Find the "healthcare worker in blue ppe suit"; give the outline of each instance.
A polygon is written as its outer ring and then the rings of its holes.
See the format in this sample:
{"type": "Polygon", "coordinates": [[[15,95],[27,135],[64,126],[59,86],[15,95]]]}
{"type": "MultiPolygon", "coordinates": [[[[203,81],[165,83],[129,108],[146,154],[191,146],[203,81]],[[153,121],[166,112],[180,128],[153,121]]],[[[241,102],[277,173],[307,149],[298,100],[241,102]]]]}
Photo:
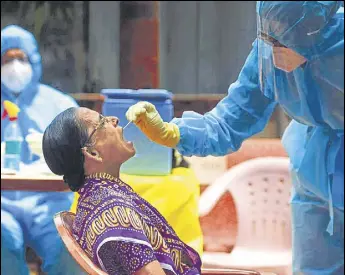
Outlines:
{"type": "Polygon", "coordinates": [[[283,136],[283,142],[291,160],[291,172],[293,180],[292,204],[293,264],[293,274],[344,274],[344,15],[341,1],[263,1],[257,2],[258,36],[236,82],[231,85],[227,96],[212,110],[204,115],[186,111],[181,118],[176,118],[169,122],[163,122],[152,103],[140,102],[130,107],[126,115],[132,121],[153,141],[169,147],[176,147],[181,154],[189,156],[223,155],[237,151],[244,140],[263,130],[278,103],[293,120],[283,136]]]}
{"type": "MultiPolygon", "coordinates": [[[[25,260],[25,246],[27,245],[33,248],[43,261],[43,271],[50,275],[59,274],[81,274],[79,268],[64,246],[53,222],[53,215],[60,211],[69,210],[73,199],[73,193],[10,191],[1,191],[1,273],[7,275],[25,275],[29,273],[25,260]]],[[[33,35],[20,27],[11,25],[1,30],[1,112],[3,112],[3,101],[8,100],[18,104],[21,110],[18,120],[24,138],[28,135],[29,129],[42,133],[55,116],[64,110],[77,104],[72,98],[49,86],[40,83],[41,73],[41,57],[38,51],[37,43],[33,35]]],[[[21,159],[26,164],[31,164],[38,156],[32,156],[28,143],[24,141],[21,159]]],[[[1,123],[1,141],[3,141],[3,131],[9,121],[4,119],[1,123]]]]}

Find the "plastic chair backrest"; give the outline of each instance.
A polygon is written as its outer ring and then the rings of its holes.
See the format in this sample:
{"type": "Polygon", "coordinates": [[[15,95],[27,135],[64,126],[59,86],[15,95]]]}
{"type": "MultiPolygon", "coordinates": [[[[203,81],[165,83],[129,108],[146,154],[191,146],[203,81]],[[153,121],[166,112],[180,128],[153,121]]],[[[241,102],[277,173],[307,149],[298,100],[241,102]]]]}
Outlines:
{"type": "Polygon", "coordinates": [[[92,275],[108,275],[95,265],[89,257],[83,250],[74,238],[72,232],[72,228],[75,216],[75,214],[67,211],[57,213],[54,217],[54,222],[59,234],[71,255],[84,271],[92,275]]]}
{"type": "Polygon", "coordinates": [[[278,250],[287,249],[291,249],[291,218],[289,200],[291,189],[289,167],[289,158],[268,157],[266,158],[258,158],[246,161],[234,167],[225,173],[212,184],[203,194],[200,200],[200,215],[205,215],[211,210],[221,196],[227,191],[231,193],[235,202],[238,219],[238,233],[235,246],[248,247],[252,249],[278,250]]]}

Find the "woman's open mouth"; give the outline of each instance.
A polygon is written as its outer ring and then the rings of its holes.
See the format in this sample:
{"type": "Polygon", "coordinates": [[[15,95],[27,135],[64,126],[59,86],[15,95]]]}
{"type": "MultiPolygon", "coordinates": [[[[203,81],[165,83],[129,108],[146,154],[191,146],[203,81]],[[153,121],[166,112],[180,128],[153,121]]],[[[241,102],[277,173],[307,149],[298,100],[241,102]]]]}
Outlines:
{"type": "Polygon", "coordinates": [[[124,136],[124,132],[122,129],[122,139],[125,143],[129,145],[133,145],[134,144],[130,141],[127,141],[124,136]]]}

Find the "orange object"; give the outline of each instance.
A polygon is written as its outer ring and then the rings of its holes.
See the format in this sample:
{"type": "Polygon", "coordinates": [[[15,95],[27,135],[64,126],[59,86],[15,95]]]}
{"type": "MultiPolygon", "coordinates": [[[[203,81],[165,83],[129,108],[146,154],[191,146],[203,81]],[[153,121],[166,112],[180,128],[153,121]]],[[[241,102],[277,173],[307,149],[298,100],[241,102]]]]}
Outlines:
{"type": "Polygon", "coordinates": [[[128,89],[151,88],[159,88],[159,11],[159,1],[121,1],[121,8],[120,41],[120,47],[121,51],[120,58],[120,87],[125,87],[128,89]]]}

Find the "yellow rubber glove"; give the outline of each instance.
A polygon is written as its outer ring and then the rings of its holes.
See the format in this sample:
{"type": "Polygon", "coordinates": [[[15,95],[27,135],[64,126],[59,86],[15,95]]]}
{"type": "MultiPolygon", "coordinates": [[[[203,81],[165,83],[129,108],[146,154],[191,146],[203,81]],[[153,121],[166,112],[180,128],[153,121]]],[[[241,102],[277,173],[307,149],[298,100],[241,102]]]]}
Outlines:
{"type": "Polygon", "coordinates": [[[152,141],[161,145],[173,148],[179,143],[180,137],[180,133],[179,129],[177,125],[173,123],[164,122],[159,114],[156,109],[154,105],[148,102],[138,102],[138,103],[130,107],[126,113],[127,120],[132,122],[152,141]]]}

